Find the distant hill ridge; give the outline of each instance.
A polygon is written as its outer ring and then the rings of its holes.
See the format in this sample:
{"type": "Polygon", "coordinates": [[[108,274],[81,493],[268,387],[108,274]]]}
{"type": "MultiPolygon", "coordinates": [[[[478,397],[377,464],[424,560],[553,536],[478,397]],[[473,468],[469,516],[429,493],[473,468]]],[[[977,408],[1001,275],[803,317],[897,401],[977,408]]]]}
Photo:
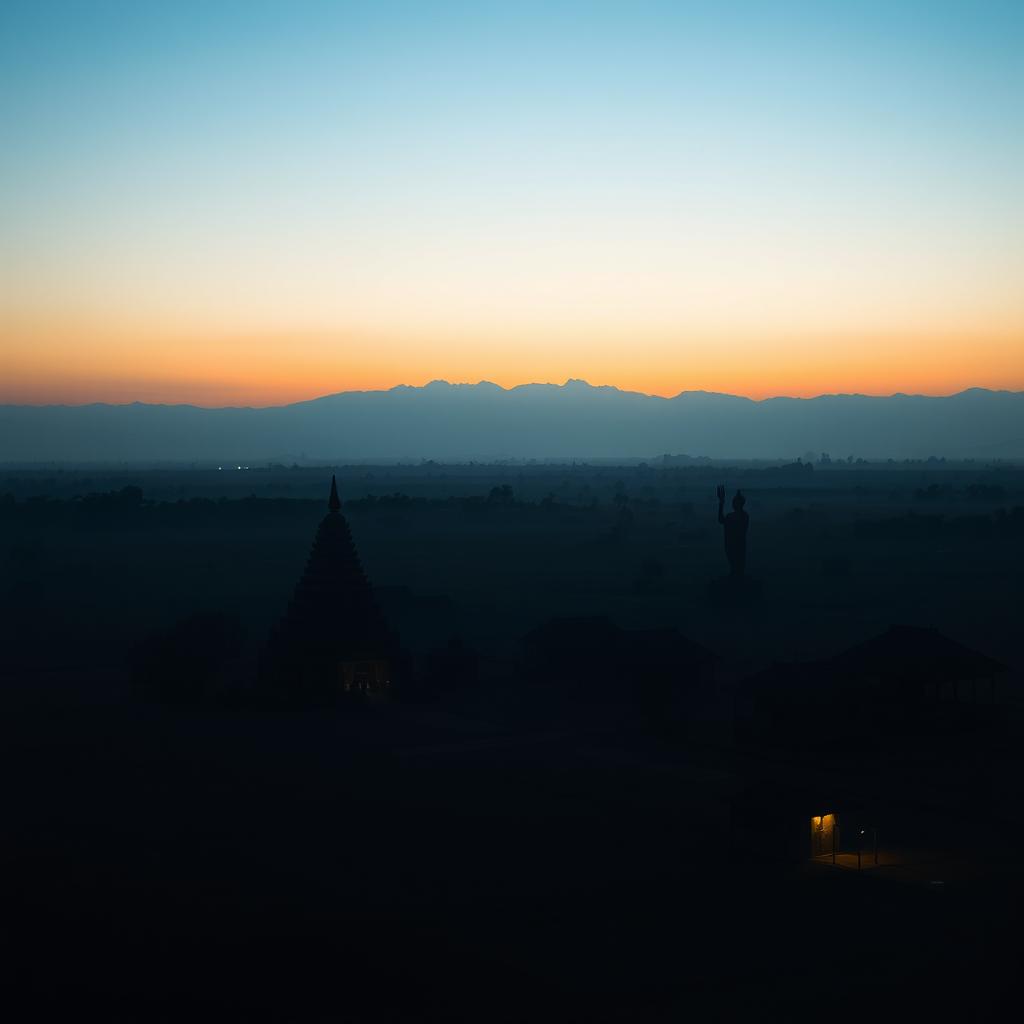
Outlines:
{"type": "Polygon", "coordinates": [[[186,405],[154,405],[0,406],[0,461],[253,461],[306,459],[489,459],[505,457],[566,458],[650,457],[663,452],[726,458],[794,458],[809,452],[829,452],[833,458],[1024,457],[1024,393],[972,388],[950,396],[833,394],[809,398],[775,397],[761,400],[703,391],[684,391],[669,399],[571,379],[562,385],[534,383],[505,388],[493,383],[455,384],[439,380],[420,386],[400,385],[387,390],[342,392],[284,406],[209,408],[186,405]]]}

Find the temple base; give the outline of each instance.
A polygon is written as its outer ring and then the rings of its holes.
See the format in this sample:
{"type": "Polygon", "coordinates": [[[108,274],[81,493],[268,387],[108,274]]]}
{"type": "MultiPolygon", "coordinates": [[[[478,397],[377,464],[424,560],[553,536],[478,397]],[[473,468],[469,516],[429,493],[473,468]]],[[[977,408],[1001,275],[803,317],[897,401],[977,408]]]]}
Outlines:
{"type": "Polygon", "coordinates": [[[717,604],[728,606],[744,606],[754,604],[760,600],[762,588],[760,581],[747,576],[740,577],[726,576],[711,581],[708,585],[708,595],[717,604]]]}

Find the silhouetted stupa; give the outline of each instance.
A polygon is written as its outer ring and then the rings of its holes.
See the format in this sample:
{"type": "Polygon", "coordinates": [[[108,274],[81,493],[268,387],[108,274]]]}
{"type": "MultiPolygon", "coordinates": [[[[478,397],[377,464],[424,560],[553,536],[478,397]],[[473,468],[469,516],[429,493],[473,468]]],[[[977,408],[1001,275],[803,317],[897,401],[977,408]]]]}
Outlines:
{"type": "Polygon", "coordinates": [[[321,520],[306,566],[287,611],[271,639],[267,667],[275,683],[298,695],[329,697],[334,694],[386,690],[390,684],[391,661],[397,645],[374,598],[372,589],[359,561],[347,521],[342,514],[336,479],[332,477],[328,514],[321,520]]]}

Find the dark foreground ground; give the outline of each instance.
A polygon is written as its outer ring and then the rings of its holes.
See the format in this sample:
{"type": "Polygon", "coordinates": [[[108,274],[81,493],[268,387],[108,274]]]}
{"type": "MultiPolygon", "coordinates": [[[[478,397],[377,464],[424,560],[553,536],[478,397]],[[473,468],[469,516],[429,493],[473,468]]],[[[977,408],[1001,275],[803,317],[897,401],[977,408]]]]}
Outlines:
{"type": "MultiPolygon", "coordinates": [[[[71,496],[24,474],[0,487],[16,496],[2,511],[3,653],[0,967],[10,1019],[217,1020],[1005,1020],[1022,966],[1024,775],[1021,765],[1019,616],[1024,547],[1011,511],[1024,500],[1015,470],[794,470],[780,477],[734,472],[751,497],[751,567],[765,591],[754,607],[720,608],[706,587],[722,570],[711,475],[623,467],[575,475],[448,474],[343,482],[352,530],[382,600],[415,654],[460,634],[485,664],[476,688],[417,704],[376,704],[354,711],[283,712],[210,698],[176,707],[131,695],[129,653],[145,634],[201,607],[237,615],[249,638],[237,666],[243,677],[301,570],[323,502],[292,497],[190,504],[209,479],[151,476],[142,489],[175,503],[24,508],[32,492],[71,496]],[[825,721],[816,742],[791,749],[734,736],[728,694],[732,682],[780,657],[812,658],[861,640],[895,621],[934,626],[1008,664],[1000,704],[971,731],[832,750],[825,721]],[[674,726],[567,707],[532,689],[516,660],[517,638],[550,615],[601,612],[626,626],[673,625],[721,656],[714,692],[674,726]],[[735,796],[751,787],[871,792],[884,820],[882,855],[900,866],[858,873],[795,857],[775,830],[746,822],[735,796]],[[359,502],[376,488],[411,500],[359,502]],[[517,497],[486,501],[491,488],[509,483],[517,497]]],[[[91,481],[99,492],[131,480],[91,481]]]]}
{"type": "MultiPolygon", "coordinates": [[[[965,877],[941,858],[901,877],[779,861],[769,843],[732,847],[721,751],[669,749],[615,730],[512,735],[438,714],[372,708],[357,720],[332,714],[216,716],[166,712],[86,713],[5,728],[4,963],[9,997],[25,1001],[17,1019],[51,1019],[63,1013],[106,1019],[437,1020],[812,1020],[826,1008],[829,1020],[992,1019],[1016,989],[1020,960],[1021,882],[1012,858],[976,863],[965,877]]],[[[973,853],[1001,844],[983,834],[973,853]]]]}

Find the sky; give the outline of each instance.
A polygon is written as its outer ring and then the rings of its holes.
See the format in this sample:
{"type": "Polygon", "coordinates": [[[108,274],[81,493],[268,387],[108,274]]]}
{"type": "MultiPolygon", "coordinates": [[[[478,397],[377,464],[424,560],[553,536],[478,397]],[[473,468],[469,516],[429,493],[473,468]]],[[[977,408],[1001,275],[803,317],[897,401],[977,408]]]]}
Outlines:
{"type": "Polygon", "coordinates": [[[759,397],[837,392],[946,394],[971,387],[1024,388],[1024,3],[967,2],[753,3],[557,2],[275,3],[3,0],[0,26],[0,403],[187,402],[202,405],[270,405],[351,389],[486,379],[504,385],[575,378],[663,395],[702,388],[759,397]]]}

